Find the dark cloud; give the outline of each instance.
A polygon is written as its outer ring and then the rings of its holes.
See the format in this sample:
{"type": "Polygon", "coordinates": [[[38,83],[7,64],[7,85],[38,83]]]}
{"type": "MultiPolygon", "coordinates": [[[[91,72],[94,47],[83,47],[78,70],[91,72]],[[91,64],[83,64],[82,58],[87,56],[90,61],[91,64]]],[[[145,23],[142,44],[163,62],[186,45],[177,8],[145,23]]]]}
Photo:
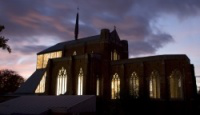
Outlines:
{"type": "MultiPolygon", "coordinates": [[[[162,47],[169,42],[173,41],[173,36],[161,30],[155,33],[155,28],[152,27],[151,22],[154,21],[162,15],[167,14],[172,14],[177,16],[181,19],[184,19],[190,16],[193,16],[199,13],[200,9],[200,0],[125,0],[127,1],[121,0],[66,0],[68,1],[60,0],[20,0],[16,1],[9,0],[0,1],[0,24],[4,24],[6,28],[3,33],[10,38],[10,42],[16,42],[20,44],[22,42],[32,42],[37,43],[39,40],[33,36],[56,36],[53,41],[61,41],[70,40],[73,38],[74,26],[74,22],[76,14],[76,7],[79,6],[80,10],[80,19],[82,23],[80,26],[80,37],[90,36],[99,33],[101,28],[108,28],[112,29],[115,24],[121,38],[129,40],[130,53],[133,55],[138,55],[142,54],[155,53],[156,50],[162,47]]],[[[46,47],[42,46],[26,46],[24,47],[18,48],[18,50],[25,53],[38,51],[46,47]]],[[[51,38],[43,38],[48,41],[51,38]]]]}
{"type": "Polygon", "coordinates": [[[162,46],[169,42],[173,41],[173,39],[171,35],[165,33],[161,33],[159,34],[153,34],[153,35],[149,37],[150,38],[146,40],[156,49],[162,47],[164,47],[162,46]]]}
{"type": "Polygon", "coordinates": [[[28,46],[15,46],[17,47],[13,48],[13,52],[17,52],[15,51],[20,52],[21,52],[25,54],[28,54],[37,53],[47,48],[47,46],[39,45],[30,45],[28,46]]]}
{"type": "Polygon", "coordinates": [[[134,42],[129,42],[129,52],[131,52],[130,55],[134,55],[135,57],[135,55],[148,54],[154,53],[156,50],[150,43],[143,41],[136,41],[134,42]]]}
{"type": "Polygon", "coordinates": [[[173,39],[171,35],[163,33],[159,33],[161,34],[156,34],[155,36],[155,34],[151,36],[147,36],[150,37],[145,39],[147,40],[141,41],[130,41],[129,44],[129,51],[131,55],[137,55],[148,54],[152,54],[156,52],[158,48],[161,48],[162,47],[169,42],[173,41],[173,39]]]}

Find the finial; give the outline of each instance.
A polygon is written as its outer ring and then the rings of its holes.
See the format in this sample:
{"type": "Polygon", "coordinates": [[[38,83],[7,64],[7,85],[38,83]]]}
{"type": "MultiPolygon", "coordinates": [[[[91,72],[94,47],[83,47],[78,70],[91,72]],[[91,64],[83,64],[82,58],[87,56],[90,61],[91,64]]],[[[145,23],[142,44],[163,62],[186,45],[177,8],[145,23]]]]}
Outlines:
{"type": "Polygon", "coordinates": [[[114,30],[116,30],[116,26],[114,24],[114,30]]]}

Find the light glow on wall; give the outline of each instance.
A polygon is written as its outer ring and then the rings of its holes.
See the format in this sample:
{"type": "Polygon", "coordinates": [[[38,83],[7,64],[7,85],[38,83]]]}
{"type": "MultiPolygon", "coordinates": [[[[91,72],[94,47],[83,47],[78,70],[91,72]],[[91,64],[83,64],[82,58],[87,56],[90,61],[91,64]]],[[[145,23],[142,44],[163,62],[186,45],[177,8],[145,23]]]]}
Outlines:
{"type": "Polygon", "coordinates": [[[35,93],[44,93],[45,91],[45,85],[46,77],[46,73],[45,71],[44,75],[43,75],[41,80],[35,91],[35,93]]]}

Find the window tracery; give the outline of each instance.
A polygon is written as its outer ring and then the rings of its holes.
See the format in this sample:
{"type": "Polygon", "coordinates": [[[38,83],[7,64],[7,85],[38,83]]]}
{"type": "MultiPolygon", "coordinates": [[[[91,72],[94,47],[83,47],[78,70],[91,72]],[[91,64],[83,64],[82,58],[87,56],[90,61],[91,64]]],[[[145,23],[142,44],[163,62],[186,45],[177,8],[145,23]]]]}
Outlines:
{"type": "Polygon", "coordinates": [[[56,95],[65,94],[67,91],[67,70],[63,67],[59,70],[57,78],[57,86],[56,95]]]}
{"type": "Polygon", "coordinates": [[[112,78],[111,85],[111,99],[119,99],[120,97],[120,79],[118,74],[116,73],[115,73],[112,78]]]}

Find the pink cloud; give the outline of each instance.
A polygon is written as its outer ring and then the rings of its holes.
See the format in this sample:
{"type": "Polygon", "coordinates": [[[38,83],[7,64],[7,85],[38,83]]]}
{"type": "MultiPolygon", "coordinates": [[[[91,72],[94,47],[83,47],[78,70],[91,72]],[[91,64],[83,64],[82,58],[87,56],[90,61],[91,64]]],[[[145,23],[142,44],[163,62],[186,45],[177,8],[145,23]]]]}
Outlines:
{"type": "Polygon", "coordinates": [[[31,28],[36,29],[40,27],[40,23],[43,22],[43,23],[46,22],[50,24],[58,30],[62,32],[65,32],[66,30],[65,26],[58,21],[53,18],[49,16],[45,16],[39,13],[32,11],[30,12],[29,12],[24,16],[15,15],[11,14],[10,17],[11,17],[11,21],[13,21],[13,22],[23,26],[31,28]]]}
{"type": "Polygon", "coordinates": [[[3,51],[0,53],[2,54],[0,58],[1,62],[0,63],[0,70],[3,69],[9,69],[13,70],[17,72],[26,79],[33,73],[36,68],[36,56],[34,54],[30,55],[23,55],[19,53],[15,52],[10,53],[12,54],[7,53],[9,52],[3,51]]]}

